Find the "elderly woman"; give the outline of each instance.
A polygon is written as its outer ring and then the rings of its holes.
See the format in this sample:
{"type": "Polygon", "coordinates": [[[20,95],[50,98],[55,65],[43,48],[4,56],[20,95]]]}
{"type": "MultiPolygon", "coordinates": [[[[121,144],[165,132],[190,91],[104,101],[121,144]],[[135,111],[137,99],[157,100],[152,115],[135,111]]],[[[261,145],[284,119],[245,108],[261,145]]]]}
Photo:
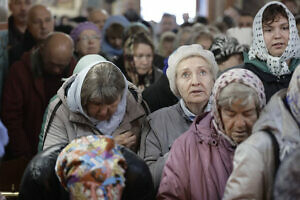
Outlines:
{"type": "Polygon", "coordinates": [[[135,85],[142,91],[158,80],[162,76],[162,72],[160,69],[153,65],[154,52],[155,50],[153,42],[147,34],[143,32],[134,35],[128,38],[126,42],[125,41],[125,46],[127,57],[129,57],[125,63],[126,77],[130,81],[135,85]]]}
{"type": "MultiPolygon", "coordinates": [[[[245,199],[268,200],[272,199],[273,184],[277,169],[280,162],[284,162],[287,157],[296,150],[300,148],[300,113],[300,104],[299,100],[300,96],[300,66],[298,66],[294,72],[288,89],[283,89],[274,94],[267,105],[253,128],[253,134],[242,144],[237,149],[234,156],[234,169],[228,180],[224,195],[224,200],[239,199],[245,199]]],[[[290,198],[281,198],[285,200],[290,198]]],[[[300,191],[298,187],[296,191],[300,191]]],[[[293,184],[289,182],[288,185],[293,184]]]]}
{"type": "Polygon", "coordinates": [[[107,61],[103,61],[102,57],[98,55],[87,55],[78,62],[76,68],[85,67],[77,74],[75,74],[66,80],[62,87],[58,90],[57,97],[48,106],[46,121],[42,128],[43,142],[43,149],[58,143],[67,143],[76,138],[89,135],[109,135],[113,136],[116,142],[129,148],[136,151],[139,144],[140,129],[145,113],[141,103],[141,95],[134,86],[126,81],[126,79],[119,69],[112,63],[107,61]]]}
{"type": "Polygon", "coordinates": [[[235,148],[251,134],[252,127],[258,117],[261,110],[266,103],[263,85],[259,78],[250,71],[243,69],[231,69],[220,76],[216,81],[214,86],[212,99],[213,103],[212,112],[199,115],[188,130],[174,142],[165,165],[159,190],[158,199],[203,199],[212,199],[217,200],[222,198],[226,182],[232,170],[232,163],[235,148]]]}
{"type": "Polygon", "coordinates": [[[100,47],[101,33],[99,29],[96,25],[91,22],[84,22],[79,24],[71,31],[70,35],[72,38],[74,43],[75,49],[75,54],[79,59],[84,56],[90,54],[103,54],[101,53],[100,52],[100,47]]]}
{"type": "Polygon", "coordinates": [[[189,128],[193,121],[196,115],[202,114],[207,107],[208,102],[214,82],[217,71],[217,66],[213,54],[209,51],[203,49],[201,45],[193,44],[195,45],[190,45],[182,46],[175,51],[169,58],[168,62],[169,66],[167,70],[167,75],[170,85],[171,91],[180,99],[178,103],[172,106],[160,109],[149,115],[142,132],[141,148],[139,154],[146,162],[149,167],[153,177],[155,187],[158,188],[160,182],[162,171],[170,149],[175,139],[177,138],[189,128]]]}
{"type": "Polygon", "coordinates": [[[256,74],[262,81],[264,85],[267,100],[268,102],[272,95],[281,89],[288,87],[292,74],[296,67],[300,62],[300,42],[298,33],[295,22],[295,19],[291,12],[287,9],[285,5],[277,1],[267,3],[263,8],[261,8],[255,17],[253,25],[253,41],[249,51],[249,54],[244,57],[245,68],[250,70],[256,74]]]}

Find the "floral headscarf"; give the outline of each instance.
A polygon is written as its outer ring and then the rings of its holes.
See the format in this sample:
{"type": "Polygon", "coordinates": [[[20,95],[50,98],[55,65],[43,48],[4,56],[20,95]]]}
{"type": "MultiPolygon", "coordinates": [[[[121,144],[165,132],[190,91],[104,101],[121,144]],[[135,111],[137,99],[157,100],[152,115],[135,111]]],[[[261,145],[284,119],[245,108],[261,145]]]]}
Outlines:
{"type": "Polygon", "coordinates": [[[122,192],[125,185],[125,180],[124,175],[126,167],[127,167],[125,159],[120,151],[120,147],[114,143],[114,141],[111,137],[90,135],[90,136],[80,138],[74,140],[66,147],[63,150],[59,155],[55,167],[56,173],[61,183],[72,195],[72,199],[81,200],[90,200],[88,199],[96,200],[100,199],[107,200],[117,200],[121,199],[122,192]]]}
{"type": "Polygon", "coordinates": [[[297,28],[296,26],[295,19],[291,12],[287,9],[285,5],[277,1],[273,1],[268,3],[260,9],[254,19],[253,26],[253,41],[249,53],[249,59],[252,60],[257,58],[263,61],[266,61],[268,68],[273,75],[278,76],[285,74],[289,74],[291,73],[287,64],[286,61],[292,58],[300,58],[300,41],[297,28]],[[262,18],[264,10],[269,6],[275,4],[277,4],[282,6],[285,10],[287,14],[289,23],[289,39],[288,44],[283,54],[279,57],[275,57],[270,55],[264,41],[263,33],[262,18]]]}
{"type": "Polygon", "coordinates": [[[220,114],[218,110],[218,106],[216,101],[218,98],[220,94],[221,90],[231,83],[235,82],[240,83],[241,83],[252,88],[257,92],[260,104],[260,108],[262,109],[266,104],[266,100],[263,83],[261,81],[254,73],[248,70],[239,68],[235,68],[227,71],[222,74],[221,75],[216,81],[212,92],[212,114],[214,118],[213,121],[215,128],[218,132],[219,133],[226,136],[224,129],[223,124],[221,120],[220,114]]]}
{"type": "Polygon", "coordinates": [[[292,114],[297,121],[297,122],[300,126],[300,66],[298,66],[294,72],[291,80],[289,84],[289,89],[288,87],[287,95],[286,99],[290,109],[291,109],[292,114]]]}

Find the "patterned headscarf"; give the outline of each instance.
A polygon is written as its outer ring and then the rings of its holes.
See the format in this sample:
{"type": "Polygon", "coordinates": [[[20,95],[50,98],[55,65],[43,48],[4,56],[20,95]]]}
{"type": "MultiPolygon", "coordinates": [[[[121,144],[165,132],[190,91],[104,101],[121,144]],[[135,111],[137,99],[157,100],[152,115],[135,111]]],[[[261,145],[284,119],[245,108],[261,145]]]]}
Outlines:
{"type": "Polygon", "coordinates": [[[249,53],[249,59],[252,60],[257,58],[263,61],[266,61],[268,68],[273,75],[278,76],[285,74],[289,74],[291,73],[287,64],[286,61],[292,58],[300,58],[300,41],[297,28],[296,26],[295,19],[291,12],[287,9],[285,5],[277,1],[273,1],[268,3],[260,9],[254,19],[253,26],[253,41],[249,53]],[[277,4],[283,7],[287,13],[289,24],[289,39],[288,44],[283,54],[279,57],[275,57],[270,55],[264,41],[263,32],[262,18],[264,10],[269,6],[274,4],[277,4]]]}
{"type": "Polygon", "coordinates": [[[260,104],[260,108],[262,109],[266,104],[266,100],[263,83],[261,81],[254,73],[248,70],[239,68],[235,68],[227,71],[222,74],[221,75],[216,81],[212,92],[212,114],[214,118],[213,121],[216,130],[220,133],[226,136],[223,125],[218,108],[217,102],[216,101],[218,98],[220,94],[221,90],[231,83],[235,82],[237,83],[241,83],[252,88],[257,92],[260,104]]]}
{"type": "Polygon", "coordinates": [[[224,35],[220,35],[214,39],[213,43],[210,49],[213,53],[218,64],[219,64],[227,60],[231,56],[235,54],[239,54],[243,55],[243,52],[248,52],[249,48],[247,45],[240,45],[237,39],[235,38],[224,35]]]}
{"type": "Polygon", "coordinates": [[[291,80],[289,84],[289,87],[287,93],[287,102],[291,110],[292,114],[297,121],[297,122],[300,126],[300,66],[298,66],[294,72],[291,80]]]}
{"type": "Polygon", "coordinates": [[[90,135],[90,136],[80,138],[74,140],[66,147],[63,150],[59,155],[55,167],[56,173],[61,183],[72,195],[72,199],[79,200],[86,200],[90,199],[95,200],[117,200],[121,199],[122,192],[125,185],[125,180],[124,175],[126,167],[127,167],[125,159],[120,151],[120,147],[114,143],[114,141],[111,137],[90,135]]]}

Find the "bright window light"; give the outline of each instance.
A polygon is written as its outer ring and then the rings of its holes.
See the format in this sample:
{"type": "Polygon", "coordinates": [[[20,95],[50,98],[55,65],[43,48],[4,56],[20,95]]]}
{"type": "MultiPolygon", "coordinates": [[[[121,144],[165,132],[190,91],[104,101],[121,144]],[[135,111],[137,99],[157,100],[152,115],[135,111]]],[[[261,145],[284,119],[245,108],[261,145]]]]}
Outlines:
{"type": "Polygon", "coordinates": [[[182,24],[183,20],[182,16],[184,13],[188,13],[190,18],[194,18],[196,14],[196,0],[141,0],[141,15],[145,21],[151,21],[160,22],[163,13],[167,13],[172,14],[176,16],[177,24],[182,24]]]}

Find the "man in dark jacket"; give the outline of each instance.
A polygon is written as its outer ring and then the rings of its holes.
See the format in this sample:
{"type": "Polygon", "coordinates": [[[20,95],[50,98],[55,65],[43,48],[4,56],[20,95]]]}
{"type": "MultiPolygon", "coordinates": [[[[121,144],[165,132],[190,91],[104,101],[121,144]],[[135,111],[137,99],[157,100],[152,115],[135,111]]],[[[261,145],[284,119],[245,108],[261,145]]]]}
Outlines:
{"type": "Polygon", "coordinates": [[[39,4],[32,6],[28,12],[27,28],[24,34],[24,36],[23,41],[20,42],[12,47],[9,51],[9,65],[11,66],[14,62],[19,60],[23,54],[23,53],[32,49],[33,48],[37,48],[40,43],[44,40],[45,40],[48,35],[53,32],[54,28],[54,20],[51,13],[49,9],[43,5],[37,5],[39,4]]]}
{"type": "Polygon", "coordinates": [[[38,49],[24,53],[21,60],[13,64],[8,75],[4,86],[2,104],[2,119],[7,128],[10,139],[10,143],[8,145],[8,157],[19,157],[23,156],[30,158],[35,155],[37,151],[38,137],[40,131],[44,113],[49,101],[56,93],[58,89],[62,84],[62,79],[71,75],[75,65],[75,61],[73,57],[73,40],[67,35],[59,32],[49,35],[42,45],[38,49]]]}
{"type": "Polygon", "coordinates": [[[12,47],[23,41],[25,31],[27,27],[27,15],[29,8],[31,5],[31,0],[10,0],[8,5],[11,13],[11,15],[8,22],[9,26],[9,46],[12,47]]]}

